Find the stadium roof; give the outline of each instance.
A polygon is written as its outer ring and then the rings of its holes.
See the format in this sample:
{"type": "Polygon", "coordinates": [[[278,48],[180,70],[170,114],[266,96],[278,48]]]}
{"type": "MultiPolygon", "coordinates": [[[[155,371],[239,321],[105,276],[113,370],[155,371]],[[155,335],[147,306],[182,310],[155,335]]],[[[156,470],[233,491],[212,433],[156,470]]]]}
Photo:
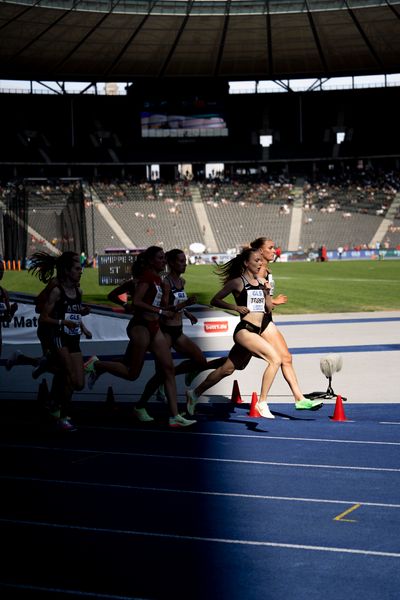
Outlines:
{"type": "Polygon", "coordinates": [[[37,0],[12,2],[0,0],[0,78],[11,79],[63,81],[131,81],[141,78],[220,78],[232,81],[338,77],[342,76],[388,74],[400,71],[400,0],[173,0],[37,0]]]}

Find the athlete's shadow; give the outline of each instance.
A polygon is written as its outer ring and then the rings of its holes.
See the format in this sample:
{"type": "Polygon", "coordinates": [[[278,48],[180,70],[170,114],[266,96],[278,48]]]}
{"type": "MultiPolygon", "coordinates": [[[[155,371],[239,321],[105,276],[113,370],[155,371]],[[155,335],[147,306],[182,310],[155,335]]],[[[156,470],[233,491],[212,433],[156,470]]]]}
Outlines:
{"type": "MultiPolygon", "coordinates": [[[[243,403],[239,405],[233,405],[230,403],[216,403],[208,406],[199,406],[198,416],[202,415],[207,421],[222,421],[241,424],[246,426],[249,431],[267,432],[264,428],[268,421],[274,421],[260,417],[249,417],[250,403],[243,403]]],[[[271,413],[278,419],[298,421],[313,421],[313,417],[298,416],[294,416],[290,414],[271,410],[271,413]]]]}
{"type": "Polygon", "coordinates": [[[271,412],[275,417],[279,417],[283,419],[289,420],[293,420],[298,421],[298,420],[303,421],[310,421],[314,420],[313,418],[296,416],[290,415],[285,413],[281,413],[273,410],[271,410],[271,412]]]}
{"type": "MultiPolygon", "coordinates": [[[[287,420],[302,421],[311,421],[315,419],[307,417],[301,416],[294,416],[290,414],[285,413],[270,409],[272,414],[276,417],[287,420]]],[[[241,408],[248,417],[250,409],[250,404],[243,403],[245,404],[240,404],[240,409],[237,405],[233,407],[233,411],[231,408],[231,414],[235,412],[237,409],[241,410],[241,408]]],[[[262,419],[262,417],[255,417],[253,418],[260,419],[262,423],[269,419],[262,419]]]]}

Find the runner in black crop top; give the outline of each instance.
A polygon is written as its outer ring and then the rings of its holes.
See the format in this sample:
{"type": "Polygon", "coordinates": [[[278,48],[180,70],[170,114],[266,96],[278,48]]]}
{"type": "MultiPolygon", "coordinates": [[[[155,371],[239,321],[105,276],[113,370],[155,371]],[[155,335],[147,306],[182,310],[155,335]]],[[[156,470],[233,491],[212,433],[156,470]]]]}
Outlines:
{"type": "MultiPolygon", "coordinates": [[[[266,339],[274,348],[280,356],[282,373],[291,390],[295,403],[296,409],[301,410],[315,410],[321,408],[323,404],[322,401],[316,401],[305,398],[299,385],[296,373],[294,367],[292,357],[285,339],[283,335],[275,323],[271,323],[266,332],[266,339]]],[[[270,238],[264,237],[255,239],[251,244],[251,247],[259,251],[263,261],[263,266],[260,275],[268,279],[271,287],[272,303],[274,307],[287,303],[287,295],[281,294],[275,295],[274,290],[275,285],[269,265],[274,262],[276,255],[276,250],[274,242],[270,238]]]]}
{"type": "Polygon", "coordinates": [[[270,315],[271,307],[268,284],[263,280],[258,279],[262,263],[260,253],[255,249],[247,248],[223,267],[222,271],[225,284],[221,290],[212,298],[211,303],[214,306],[239,313],[241,321],[234,332],[234,341],[262,359],[266,362],[266,368],[263,375],[260,394],[257,406],[260,415],[266,418],[274,418],[269,409],[267,402],[267,396],[281,363],[278,353],[265,339],[266,329],[262,327],[265,323],[265,314],[270,315]],[[224,301],[231,293],[235,299],[236,305],[224,301]]]}
{"type": "MultiPolygon", "coordinates": [[[[267,290],[266,292],[265,281],[261,281],[256,277],[257,284],[251,284],[244,275],[240,275],[244,286],[240,292],[232,291],[238,305],[248,306],[250,312],[270,312],[266,304],[267,290]]],[[[240,315],[242,319],[245,315],[240,315]]]]}
{"type": "Polygon", "coordinates": [[[75,429],[68,416],[73,392],[83,389],[84,383],[83,359],[79,343],[81,327],[82,305],[82,293],[79,287],[82,270],[79,254],[68,251],[56,257],[43,252],[35,253],[31,258],[33,266],[30,270],[46,283],[49,282],[55,270],[57,279],[56,285],[50,287],[41,304],[40,309],[39,324],[47,329],[49,339],[50,355],[56,367],[50,394],[53,404],[51,411],[59,428],[64,431],[70,431],[75,429]]]}
{"type": "MultiPolygon", "coordinates": [[[[266,313],[258,333],[262,334],[266,341],[274,347],[281,360],[281,368],[285,379],[289,385],[294,397],[296,409],[303,410],[315,410],[321,407],[323,403],[305,399],[300,389],[292,363],[292,358],[285,340],[273,321],[271,313],[266,313]],[[269,321],[265,322],[268,317],[269,321]]],[[[187,391],[189,414],[193,414],[193,408],[200,397],[209,389],[217,384],[224,378],[232,375],[237,370],[241,370],[245,368],[254,354],[239,343],[235,343],[223,364],[208,375],[195,389],[187,391]]],[[[275,257],[275,250],[274,243],[268,238],[259,238],[250,244],[252,249],[260,252],[262,258],[267,264],[260,269],[257,276],[267,278],[271,288],[270,295],[273,307],[287,302],[287,297],[281,294],[274,296],[274,284],[272,276],[268,268],[268,263],[273,261],[275,257]]],[[[257,334],[257,329],[245,320],[238,325],[257,334]]]]}
{"type": "Polygon", "coordinates": [[[68,296],[62,285],[58,286],[60,293],[59,298],[55,301],[53,309],[48,315],[59,323],[51,328],[50,333],[52,340],[52,345],[54,349],[64,347],[68,348],[69,352],[81,352],[80,345],[82,305],[82,293],[78,286],[71,290],[74,296],[68,296]]]}

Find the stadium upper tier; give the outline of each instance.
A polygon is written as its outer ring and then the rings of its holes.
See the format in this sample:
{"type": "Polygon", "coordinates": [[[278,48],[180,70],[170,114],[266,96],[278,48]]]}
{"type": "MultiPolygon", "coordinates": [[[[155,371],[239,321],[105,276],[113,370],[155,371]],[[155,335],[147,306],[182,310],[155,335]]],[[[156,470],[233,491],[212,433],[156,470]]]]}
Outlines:
{"type": "Polygon", "coordinates": [[[350,75],[371,75],[397,72],[400,64],[400,39],[399,0],[352,0],[348,1],[330,0],[286,1],[282,0],[256,1],[161,0],[156,2],[130,1],[117,2],[64,0],[59,2],[27,0],[18,2],[0,2],[0,78],[51,81],[133,81],[138,78],[218,78],[226,80],[317,78],[350,75]]]}

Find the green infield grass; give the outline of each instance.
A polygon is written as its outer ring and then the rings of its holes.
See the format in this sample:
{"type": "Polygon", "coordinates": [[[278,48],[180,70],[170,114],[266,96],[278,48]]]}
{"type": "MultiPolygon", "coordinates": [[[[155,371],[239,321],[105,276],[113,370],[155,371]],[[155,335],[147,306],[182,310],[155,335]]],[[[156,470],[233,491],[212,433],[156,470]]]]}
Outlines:
{"type": "MultiPolygon", "coordinates": [[[[275,294],[287,294],[288,304],[279,306],[279,313],[284,314],[326,313],[400,310],[400,260],[375,260],[349,261],[345,260],[323,263],[309,262],[275,263],[271,267],[276,283],[275,294]]],[[[189,295],[196,295],[199,303],[208,305],[211,298],[221,286],[221,282],[216,273],[216,267],[212,265],[194,265],[188,267],[185,275],[186,283],[186,290],[189,295]]],[[[10,292],[20,292],[36,294],[43,288],[43,283],[25,271],[6,271],[1,284],[10,292]]],[[[114,286],[99,286],[97,269],[89,268],[84,271],[81,281],[85,302],[97,304],[109,304],[106,297],[114,286]]]]}

